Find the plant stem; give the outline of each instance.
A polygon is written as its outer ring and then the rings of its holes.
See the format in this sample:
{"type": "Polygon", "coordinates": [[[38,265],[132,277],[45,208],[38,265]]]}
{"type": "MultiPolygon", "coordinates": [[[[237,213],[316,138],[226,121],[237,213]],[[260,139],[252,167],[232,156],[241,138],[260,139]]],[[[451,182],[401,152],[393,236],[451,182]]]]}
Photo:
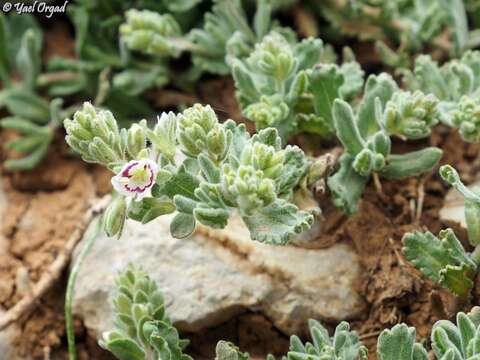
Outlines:
{"type": "Polygon", "coordinates": [[[101,230],[101,218],[99,217],[93,220],[93,224],[88,233],[85,244],[81,250],[68,278],[67,288],[65,300],[65,317],[67,338],[69,358],[71,360],[76,360],[77,358],[75,343],[75,337],[73,325],[72,303],[73,301],[74,289],[77,276],[83,262],[93,246],[101,230]]]}
{"type": "Polygon", "coordinates": [[[476,245],[476,246],[474,250],[471,255],[472,260],[478,265],[480,265],[480,245],[476,245]]]}

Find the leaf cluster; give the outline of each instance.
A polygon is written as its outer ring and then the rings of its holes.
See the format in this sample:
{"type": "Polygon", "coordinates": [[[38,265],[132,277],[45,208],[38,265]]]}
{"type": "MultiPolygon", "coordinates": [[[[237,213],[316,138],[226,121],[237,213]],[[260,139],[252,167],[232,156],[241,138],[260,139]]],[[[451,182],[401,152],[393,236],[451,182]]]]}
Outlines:
{"type": "Polygon", "coordinates": [[[120,360],[192,360],[191,356],[182,353],[189,341],[180,339],[177,331],[165,313],[165,306],[162,293],[158,289],[156,284],[141,268],[130,265],[116,277],[116,290],[113,301],[115,317],[113,330],[104,333],[99,343],[105,349],[109,351],[120,360]]]}
{"type": "MultiPolygon", "coordinates": [[[[367,359],[367,349],[362,345],[354,331],[350,331],[348,323],[342,322],[336,328],[334,337],[330,339],[327,330],[314,320],[310,320],[309,324],[311,336],[313,343],[302,344],[299,338],[295,335],[291,337],[290,350],[287,355],[281,358],[285,360],[360,360],[367,359]]],[[[480,360],[480,309],[476,306],[469,314],[461,313],[457,314],[456,324],[447,320],[440,320],[434,324],[431,335],[431,346],[436,360],[480,360]]],[[[402,324],[395,325],[392,329],[383,330],[378,337],[377,346],[377,359],[382,360],[431,360],[423,343],[417,342],[415,328],[402,324]]],[[[216,360],[239,359],[246,360],[250,359],[249,354],[242,353],[232,344],[221,342],[217,346],[217,355],[216,360]]],[[[274,360],[274,356],[270,355],[266,359],[274,360]]]]}
{"type": "Polygon", "coordinates": [[[458,128],[465,141],[472,142],[476,142],[480,140],[480,120],[479,116],[480,106],[480,95],[479,91],[480,85],[480,51],[466,51],[460,59],[455,59],[445,63],[441,66],[428,55],[419,56],[415,61],[413,72],[407,71],[404,72],[404,80],[407,86],[411,89],[417,89],[434,95],[439,99],[440,121],[448,126],[458,128]]]}
{"type": "Polygon", "coordinates": [[[235,81],[236,95],[244,115],[255,123],[257,129],[274,126],[285,139],[291,135],[300,132],[316,134],[324,138],[332,137],[334,131],[329,113],[333,99],[337,98],[351,100],[360,92],[363,85],[363,71],[353,57],[339,66],[331,63],[321,64],[327,54],[321,39],[309,38],[298,41],[292,34],[273,31],[263,38],[255,47],[248,57],[232,59],[232,73],[235,81]]]}
{"type": "Polygon", "coordinates": [[[44,99],[41,88],[42,84],[41,73],[42,67],[40,54],[43,40],[42,33],[34,17],[28,14],[6,16],[0,13],[0,82],[2,86],[0,93],[0,109],[6,109],[10,115],[0,120],[0,124],[3,128],[14,129],[19,133],[19,137],[4,144],[6,148],[20,153],[22,157],[6,160],[5,165],[8,170],[28,170],[33,168],[41,161],[53,139],[55,131],[62,122],[65,117],[70,115],[70,110],[62,108],[63,103],[62,99],[56,98],[50,101],[44,99]]]}

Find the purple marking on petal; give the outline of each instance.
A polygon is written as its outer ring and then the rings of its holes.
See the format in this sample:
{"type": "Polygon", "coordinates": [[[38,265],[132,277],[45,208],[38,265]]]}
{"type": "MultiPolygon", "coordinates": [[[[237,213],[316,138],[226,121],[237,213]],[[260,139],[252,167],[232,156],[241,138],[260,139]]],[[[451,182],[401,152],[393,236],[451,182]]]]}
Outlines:
{"type": "Polygon", "coordinates": [[[154,180],[154,174],[149,164],[145,164],[144,167],[145,171],[148,167],[148,171],[149,170],[151,175],[150,176],[149,183],[142,187],[143,186],[139,186],[134,188],[131,187],[127,184],[124,185],[125,189],[126,189],[131,192],[143,192],[153,186],[154,180]]]}
{"type": "Polygon", "coordinates": [[[133,192],[143,192],[149,187],[147,186],[142,188],[142,187],[131,188],[130,186],[126,185],[125,186],[125,187],[128,191],[133,192]]]}
{"type": "Polygon", "coordinates": [[[129,171],[135,166],[137,166],[139,162],[137,161],[135,161],[128,164],[127,164],[126,168],[122,171],[121,176],[124,177],[130,177],[129,171]]]}

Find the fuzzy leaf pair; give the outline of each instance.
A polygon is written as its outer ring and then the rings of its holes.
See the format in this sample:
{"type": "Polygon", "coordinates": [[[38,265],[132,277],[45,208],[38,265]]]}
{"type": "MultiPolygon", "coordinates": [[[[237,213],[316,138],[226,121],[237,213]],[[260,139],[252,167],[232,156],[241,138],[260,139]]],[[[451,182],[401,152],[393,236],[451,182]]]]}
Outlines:
{"type": "Polygon", "coordinates": [[[428,354],[422,344],[415,342],[416,333],[415,329],[404,324],[395,325],[391,330],[384,330],[380,335],[378,339],[377,354],[379,360],[428,360],[428,354]]]}
{"type": "MultiPolygon", "coordinates": [[[[332,110],[333,125],[338,138],[344,147],[344,153],[340,159],[340,169],[328,179],[328,185],[332,194],[335,205],[343,209],[346,213],[351,214],[356,212],[358,202],[365,186],[373,172],[387,178],[399,179],[420,174],[433,168],[439,160],[442,154],[440,149],[432,147],[401,155],[392,155],[390,135],[385,127],[383,110],[384,104],[387,109],[397,100],[388,98],[394,95],[396,90],[396,85],[388,75],[383,74],[379,76],[371,76],[367,82],[364,97],[355,114],[350,104],[337,98],[333,103],[332,110]]],[[[399,119],[400,124],[406,119],[399,119]]]]}

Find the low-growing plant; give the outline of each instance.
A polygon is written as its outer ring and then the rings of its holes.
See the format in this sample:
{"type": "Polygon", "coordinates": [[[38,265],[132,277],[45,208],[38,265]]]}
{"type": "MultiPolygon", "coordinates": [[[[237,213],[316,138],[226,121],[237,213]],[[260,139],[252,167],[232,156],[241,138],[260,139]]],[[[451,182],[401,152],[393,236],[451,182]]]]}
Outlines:
{"type": "Polygon", "coordinates": [[[85,102],[83,109],[75,113],[74,118],[65,120],[66,142],[87,161],[104,165],[115,173],[112,182],[118,196],[106,210],[105,219],[106,232],[110,235],[119,235],[127,218],[146,223],[162,215],[177,212],[169,228],[174,237],[186,237],[192,233],[197,222],[213,228],[224,228],[233,210],[237,211],[250,231],[252,239],[271,244],[285,244],[293,234],[297,234],[310,227],[313,221],[313,215],[300,209],[289,201],[295,188],[307,174],[311,163],[299,147],[288,145],[282,149],[281,141],[276,130],[272,128],[263,129],[253,136],[249,135],[243,124],[237,125],[231,119],[221,124],[211,107],[197,104],[179,114],[162,113],[153,129],[149,129],[145,121],[131,125],[129,129],[119,129],[112,112],[97,109],[85,102]]]}
{"type": "Polygon", "coordinates": [[[455,169],[449,165],[441,166],[440,174],[444,180],[452,186],[464,197],[465,207],[465,217],[467,226],[469,243],[473,248],[472,252],[467,252],[452,229],[442,230],[437,237],[430,232],[417,232],[405,234],[403,240],[404,246],[403,251],[407,259],[426,276],[435,282],[445,287],[458,296],[468,299],[471,291],[480,260],[480,226],[479,222],[480,206],[480,197],[476,189],[471,190],[464,185],[455,169]]]}
{"type": "Polygon", "coordinates": [[[352,100],[361,90],[363,83],[363,71],[353,57],[340,66],[333,64],[320,64],[325,53],[321,39],[308,38],[298,42],[294,35],[273,31],[263,38],[255,47],[248,57],[234,58],[231,62],[236,88],[236,95],[244,115],[255,123],[258,130],[267,127],[276,127],[283,138],[299,132],[317,134],[325,138],[333,137],[334,131],[329,113],[333,99],[338,98],[352,100]]]}
{"type": "Polygon", "coordinates": [[[439,148],[431,147],[404,154],[391,154],[391,136],[397,136],[404,139],[418,139],[430,135],[431,127],[438,122],[437,101],[435,97],[418,92],[412,93],[401,91],[390,76],[384,73],[377,76],[372,74],[367,80],[363,97],[355,112],[348,103],[340,99],[335,99],[331,110],[333,124],[337,136],[344,148],[344,152],[340,159],[340,169],[328,179],[328,185],[332,194],[335,205],[350,215],[357,211],[357,204],[365,186],[372,175],[376,174],[391,179],[399,179],[420,174],[433,168],[441,158],[442,152],[439,148]]]}

